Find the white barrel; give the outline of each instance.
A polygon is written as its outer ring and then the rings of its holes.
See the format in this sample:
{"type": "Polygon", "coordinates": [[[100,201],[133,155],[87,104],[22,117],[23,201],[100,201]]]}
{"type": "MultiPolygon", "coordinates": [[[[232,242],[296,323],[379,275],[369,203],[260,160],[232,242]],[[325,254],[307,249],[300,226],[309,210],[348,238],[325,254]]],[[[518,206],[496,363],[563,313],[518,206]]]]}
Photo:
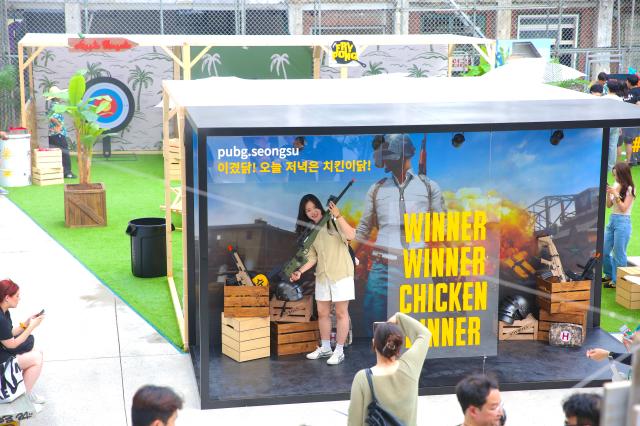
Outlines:
{"type": "Polygon", "coordinates": [[[31,159],[30,138],[30,134],[7,134],[8,140],[0,140],[0,186],[11,187],[27,186],[31,184],[31,159]]]}

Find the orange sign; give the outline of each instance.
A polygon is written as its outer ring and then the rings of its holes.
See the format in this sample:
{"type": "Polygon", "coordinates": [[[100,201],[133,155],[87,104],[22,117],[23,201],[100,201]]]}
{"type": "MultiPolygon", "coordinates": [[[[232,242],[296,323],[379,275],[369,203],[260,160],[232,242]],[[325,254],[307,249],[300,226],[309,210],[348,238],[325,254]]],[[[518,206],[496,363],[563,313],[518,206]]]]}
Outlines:
{"type": "Polygon", "coordinates": [[[85,37],[85,38],[68,38],[68,44],[70,51],[75,52],[117,52],[130,49],[136,47],[137,43],[131,41],[125,38],[120,37],[96,38],[85,37]]]}

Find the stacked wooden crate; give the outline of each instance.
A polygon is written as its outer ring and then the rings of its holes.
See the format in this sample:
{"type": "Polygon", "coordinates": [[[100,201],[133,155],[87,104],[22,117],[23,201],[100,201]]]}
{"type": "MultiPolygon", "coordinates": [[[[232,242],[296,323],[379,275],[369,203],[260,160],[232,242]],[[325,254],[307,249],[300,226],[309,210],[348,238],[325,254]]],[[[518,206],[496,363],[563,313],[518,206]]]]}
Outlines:
{"type": "Polygon", "coordinates": [[[568,323],[581,325],[583,330],[583,338],[586,338],[586,332],[588,327],[587,320],[587,314],[590,306],[591,286],[591,280],[560,282],[556,277],[552,277],[547,280],[537,277],[537,290],[540,292],[537,299],[540,309],[538,328],[538,340],[548,341],[549,337],[549,331],[553,323],[568,323]]]}
{"type": "Polygon", "coordinates": [[[60,148],[51,148],[47,149],[43,148],[33,149],[32,178],[32,184],[40,186],[51,185],[64,183],[62,160],[62,154],[60,148]]]}
{"type": "Polygon", "coordinates": [[[270,329],[269,306],[269,288],[254,286],[224,286],[224,311],[222,315],[222,353],[239,362],[247,361],[270,356],[270,329]]]}
{"type": "Polygon", "coordinates": [[[514,324],[508,324],[502,321],[499,321],[499,325],[498,336],[499,340],[538,340],[538,322],[532,314],[530,314],[523,320],[517,320],[512,323],[514,324]]]}
{"type": "Polygon", "coordinates": [[[296,354],[311,352],[315,349],[318,343],[319,336],[318,325],[317,321],[310,321],[313,311],[313,297],[309,295],[304,297],[299,301],[281,301],[275,298],[271,299],[270,306],[272,341],[272,352],[277,356],[296,354]]]}
{"type": "Polygon", "coordinates": [[[617,267],[616,292],[616,302],[628,309],[640,309],[640,267],[617,267]]]}

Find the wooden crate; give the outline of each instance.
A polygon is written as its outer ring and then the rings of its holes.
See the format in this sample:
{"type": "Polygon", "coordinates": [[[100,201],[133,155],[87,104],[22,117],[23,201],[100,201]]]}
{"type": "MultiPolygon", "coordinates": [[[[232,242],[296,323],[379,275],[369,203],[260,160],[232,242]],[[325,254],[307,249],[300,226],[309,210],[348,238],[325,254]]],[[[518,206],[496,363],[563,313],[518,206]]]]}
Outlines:
{"type": "Polygon", "coordinates": [[[252,317],[269,317],[269,287],[255,286],[224,286],[224,311],[227,318],[232,318],[237,317],[241,318],[252,317]]]}
{"type": "Polygon", "coordinates": [[[105,187],[102,183],[85,185],[81,184],[66,184],[64,190],[65,226],[70,227],[82,227],[107,226],[107,217],[105,187]]]}
{"type": "Polygon", "coordinates": [[[587,312],[566,313],[552,314],[547,311],[540,309],[538,325],[538,340],[545,341],[549,341],[549,331],[553,323],[568,323],[581,325],[583,328],[583,339],[586,339],[587,327],[587,312]]]}
{"type": "Polygon", "coordinates": [[[543,295],[538,295],[537,300],[540,307],[550,313],[562,313],[583,312],[589,310],[591,281],[590,280],[566,282],[558,282],[558,278],[552,277],[547,280],[537,277],[537,290],[545,294],[543,295]]]}
{"type": "Polygon", "coordinates": [[[626,279],[630,276],[640,277],[640,267],[621,267],[617,269],[616,294],[616,302],[628,309],[640,309],[640,285],[626,279]]]}
{"type": "Polygon", "coordinates": [[[294,302],[284,302],[272,297],[270,304],[270,316],[272,321],[287,322],[309,322],[311,316],[313,311],[313,297],[310,295],[304,296],[302,300],[294,302]]]}
{"type": "Polygon", "coordinates": [[[319,335],[318,324],[317,320],[304,323],[293,323],[271,322],[272,334],[272,349],[274,354],[278,356],[312,352],[318,345],[319,335]]]}
{"type": "Polygon", "coordinates": [[[46,169],[55,168],[62,168],[62,151],[58,148],[52,148],[46,149],[41,148],[33,150],[32,160],[34,168],[46,169]]]}
{"type": "Polygon", "coordinates": [[[516,320],[512,325],[499,321],[499,325],[498,336],[499,340],[537,340],[538,336],[538,321],[530,314],[525,320],[516,320]]]}
{"type": "Polygon", "coordinates": [[[34,185],[43,186],[49,185],[60,184],[64,183],[63,171],[63,167],[55,168],[49,168],[41,169],[43,168],[32,167],[32,182],[34,185]]]}
{"type": "Polygon", "coordinates": [[[227,318],[224,312],[221,315],[222,353],[239,362],[242,362],[270,356],[270,325],[269,317],[227,318]]]}
{"type": "Polygon", "coordinates": [[[180,148],[179,139],[175,138],[169,139],[167,148],[165,152],[169,162],[169,180],[181,180],[181,163],[180,148]]]}

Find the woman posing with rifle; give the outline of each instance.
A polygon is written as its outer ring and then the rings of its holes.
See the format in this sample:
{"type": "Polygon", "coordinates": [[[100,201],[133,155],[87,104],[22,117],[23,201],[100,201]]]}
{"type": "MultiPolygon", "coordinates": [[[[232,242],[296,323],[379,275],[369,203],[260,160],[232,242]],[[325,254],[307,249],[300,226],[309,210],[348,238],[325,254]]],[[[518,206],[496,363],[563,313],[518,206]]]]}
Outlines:
{"type": "MultiPolygon", "coordinates": [[[[316,266],[315,296],[317,305],[319,328],[321,339],[321,346],[307,355],[308,359],[316,359],[328,357],[327,364],[332,365],[340,364],[344,359],[343,349],[349,330],[349,318],[348,307],[349,301],[355,299],[354,272],[354,264],[348,249],[348,242],[355,237],[355,229],[349,225],[334,202],[329,202],[328,211],[332,217],[319,231],[308,253],[308,262],[292,273],[290,278],[291,282],[299,280],[304,272],[316,266]],[[330,315],[331,303],[335,304],[337,325],[336,348],[332,351],[330,344],[331,322],[330,315]]],[[[325,212],[319,199],[314,194],[306,194],[300,201],[296,229],[298,236],[320,222],[325,212]]]]}

